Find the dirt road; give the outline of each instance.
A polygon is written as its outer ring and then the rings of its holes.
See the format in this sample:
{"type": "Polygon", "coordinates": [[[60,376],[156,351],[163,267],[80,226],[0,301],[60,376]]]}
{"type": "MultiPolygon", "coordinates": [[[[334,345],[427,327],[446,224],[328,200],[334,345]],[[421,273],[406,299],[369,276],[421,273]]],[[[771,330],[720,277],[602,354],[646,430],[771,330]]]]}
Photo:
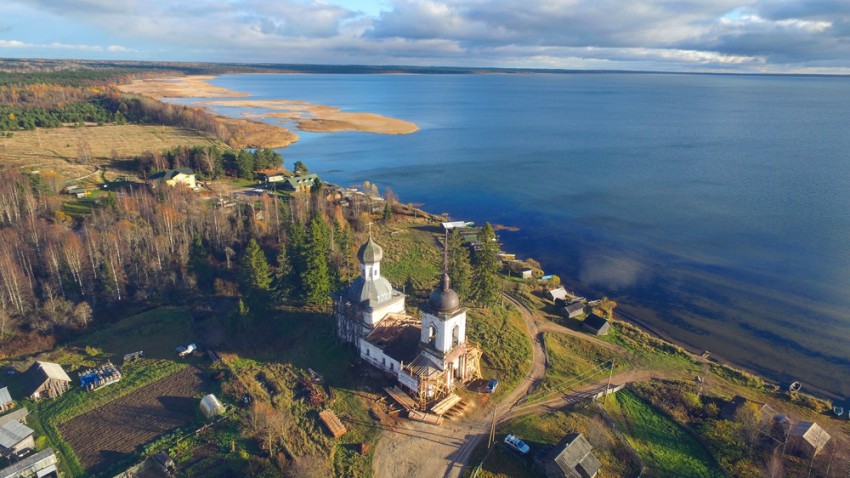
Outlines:
{"type": "MultiPolygon", "coordinates": [[[[580,386],[565,394],[560,394],[542,402],[526,405],[517,404],[540,383],[546,371],[547,361],[542,338],[542,330],[565,333],[604,344],[608,348],[617,346],[548,322],[538,318],[533,312],[508,294],[505,298],[521,312],[526,326],[528,339],[532,346],[532,364],[528,373],[518,385],[497,404],[479,410],[472,416],[458,422],[447,420],[439,427],[406,420],[395,430],[386,430],[377,443],[373,460],[373,476],[378,478],[391,477],[439,477],[452,478],[461,476],[464,468],[468,465],[472,453],[481,442],[487,439],[494,414],[497,422],[542,410],[554,410],[587,398],[605,387],[607,379],[580,386]]],[[[648,378],[651,374],[647,372],[622,372],[612,377],[612,385],[648,378]]]]}

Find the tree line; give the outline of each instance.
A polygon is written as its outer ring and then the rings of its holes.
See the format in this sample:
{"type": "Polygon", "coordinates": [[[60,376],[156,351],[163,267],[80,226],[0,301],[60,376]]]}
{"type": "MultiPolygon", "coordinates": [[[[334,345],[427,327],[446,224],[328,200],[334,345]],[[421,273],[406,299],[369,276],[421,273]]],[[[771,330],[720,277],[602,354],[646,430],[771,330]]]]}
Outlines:
{"type": "Polygon", "coordinates": [[[264,195],[253,202],[224,207],[182,188],[135,188],[105,196],[91,214],[74,219],[61,211],[62,200],[35,175],[29,176],[13,171],[2,171],[0,179],[0,336],[8,338],[21,333],[58,334],[87,326],[91,319],[115,307],[178,302],[200,295],[242,297],[246,315],[262,312],[269,298],[276,303],[322,303],[353,271],[353,232],[339,206],[325,200],[321,191],[295,194],[287,201],[264,195]],[[278,258],[270,267],[266,257],[278,258]]]}

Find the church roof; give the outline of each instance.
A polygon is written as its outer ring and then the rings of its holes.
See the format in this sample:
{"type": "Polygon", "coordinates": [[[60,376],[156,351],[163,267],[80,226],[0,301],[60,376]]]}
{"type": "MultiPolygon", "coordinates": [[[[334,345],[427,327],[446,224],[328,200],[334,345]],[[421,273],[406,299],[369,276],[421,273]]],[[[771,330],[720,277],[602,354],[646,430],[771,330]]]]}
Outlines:
{"type": "Polygon", "coordinates": [[[440,286],[431,295],[429,299],[429,305],[432,310],[436,312],[450,312],[460,308],[460,301],[457,293],[450,288],[450,279],[447,273],[444,272],[440,286]]]}
{"type": "Polygon", "coordinates": [[[367,264],[372,264],[380,262],[382,260],[383,252],[382,248],[370,238],[359,250],[357,256],[360,263],[367,264]]]}
{"type": "Polygon", "coordinates": [[[370,305],[375,305],[383,303],[392,299],[394,292],[391,285],[387,279],[380,277],[374,280],[368,281],[362,277],[358,277],[352,284],[348,291],[348,299],[352,302],[358,304],[366,302],[370,305]]]}

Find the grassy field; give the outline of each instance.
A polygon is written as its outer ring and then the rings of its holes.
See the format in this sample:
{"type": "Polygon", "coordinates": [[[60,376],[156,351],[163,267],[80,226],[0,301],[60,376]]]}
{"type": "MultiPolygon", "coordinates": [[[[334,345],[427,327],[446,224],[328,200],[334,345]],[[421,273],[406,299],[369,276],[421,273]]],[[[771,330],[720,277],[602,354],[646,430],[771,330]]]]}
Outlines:
{"type": "MultiPolygon", "coordinates": [[[[440,231],[434,226],[423,226],[411,221],[393,223],[391,230],[396,232],[390,233],[390,229],[382,230],[382,234],[376,239],[384,249],[384,262],[382,266],[382,273],[394,284],[401,288],[410,279],[417,292],[430,292],[437,284],[442,267],[442,252],[437,245],[434,234],[440,231]]],[[[412,291],[406,291],[409,295],[412,291]]]]}
{"type": "Polygon", "coordinates": [[[531,363],[531,347],[525,334],[525,325],[519,312],[512,308],[495,307],[490,309],[472,309],[468,311],[467,330],[467,339],[480,345],[484,353],[482,359],[482,374],[484,379],[497,378],[500,382],[499,388],[493,398],[497,399],[514,388],[523,376],[527,373],[531,363]]]}
{"type": "Polygon", "coordinates": [[[678,425],[660,413],[628,390],[624,390],[615,395],[616,400],[608,400],[604,407],[621,428],[631,444],[643,461],[647,468],[646,476],[669,477],[720,478],[724,476],[714,463],[707,451],[690,435],[678,425]]]}
{"type": "MultiPolygon", "coordinates": [[[[118,166],[110,164],[114,153],[117,158],[126,158],[136,156],[145,151],[156,152],[176,146],[213,145],[222,145],[219,141],[198,132],[166,126],[128,125],[109,125],[105,126],[71,127],[40,129],[29,131],[16,131],[12,138],[0,138],[0,167],[22,168],[26,170],[55,171],[65,180],[77,179],[92,174],[95,166],[108,165],[113,168],[118,166]],[[92,159],[91,164],[79,164],[80,148],[82,144],[88,145],[92,159]]],[[[95,182],[99,180],[99,174],[93,174],[89,179],[95,182]]]]}
{"type": "MultiPolygon", "coordinates": [[[[498,432],[503,434],[512,433],[522,438],[532,449],[532,454],[544,447],[557,445],[567,434],[575,432],[582,433],[594,448],[593,453],[601,461],[601,476],[634,477],[639,471],[638,464],[632,459],[627,450],[627,446],[605,422],[599,410],[588,400],[567,409],[538,414],[532,414],[514,419],[500,425],[498,432]]],[[[489,476],[498,476],[503,462],[498,456],[491,455],[483,466],[483,470],[493,474],[489,476]]],[[[522,473],[507,475],[510,476],[530,476],[528,469],[524,467],[522,473]]]]}

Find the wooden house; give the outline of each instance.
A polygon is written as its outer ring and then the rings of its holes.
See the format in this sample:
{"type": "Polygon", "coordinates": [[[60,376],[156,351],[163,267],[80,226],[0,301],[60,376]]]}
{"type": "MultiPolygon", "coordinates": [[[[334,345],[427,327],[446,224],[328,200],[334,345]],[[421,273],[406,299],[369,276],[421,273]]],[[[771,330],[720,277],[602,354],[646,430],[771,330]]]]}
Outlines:
{"type": "Polygon", "coordinates": [[[280,182],[281,186],[280,189],[290,191],[294,191],[309,192],[319,177],[315,174],[305,174],[297,176],[291,176],[283,178],[280,182]]]}
{"type": "Polygon", "coordinates": [[[154,174],[149,177],[152,187],[160,187],[164,185],[173,186],[181,184],[193,190],[197,188],[196,176],[193,170],[189,168],[180,168],[176,169],[171,169],[159,172],[154,174]]]}
{"type": "Polygon", "coordinates": [[[564,317],[569,318],[576,318],[582,316],[585,312],[585,304],[580,301],[577,301],[564,305],[561,310],[564,317]]]}
{"type": "Polygon", "coordinates": [[[534,467],[536,469],[548,478],[596,478],[602,465],[592,452],[592,445],[579,433],[573,433],[568,435],[560,445],[555,447],[535,458],[534,467]]]}
{"type": "Polygon", "coordinates": [[[583,329],[594,335],[605,335],[609,332],[611,325],[608,320],[595,314],[589,314],[582,324],[583,329]]]}
{"type": "Polygon", "coordinates": [[[547,296],[553,301],[558,299],[567,300],[567,292],[564,287],[559,287],[548,291],[547,296]]]}
{"type": "Polygon", "coordinates": [[[533,270],[529,268],[526,268],[519,271],[520,277],[523,279],[529,279],[533,277],[533,270]]]}
{"type": "Polygon", "coordinates": [[[58,460],[56,454],[51,448],[47,448],[23,459],[7,467],[0,470],[0,478],[28,478],[32,477],[45,478],[58,478],[59,476],[57,469],[58,460]]]}
{"type": "Polygon", "coordinates": [[[55,398],[63,394],[70,386],[71,380],[61,366],[55,363],[37,361],[30,367],[26,373],[26,377],[29,384],[30,390],[29,394],[32,398],[37,400],[45,398],[55,398]]]}
{"type": "Polygon", "coordinates": [[[820,452],[832,437],[816,423],[805,421],[799,421],[791,428],[788,439],[790,448],[797,454],[806,457],[810,457],[815,455],[820,452]]]}
{"type": "Polygon", "coordinates": [[[33,437],[34,431],[17,420],[12,420],[0,426],[0,456],[6,457],[13,454],[20,454],[26,450],[35,448],[35,443],[33,437]]]}

